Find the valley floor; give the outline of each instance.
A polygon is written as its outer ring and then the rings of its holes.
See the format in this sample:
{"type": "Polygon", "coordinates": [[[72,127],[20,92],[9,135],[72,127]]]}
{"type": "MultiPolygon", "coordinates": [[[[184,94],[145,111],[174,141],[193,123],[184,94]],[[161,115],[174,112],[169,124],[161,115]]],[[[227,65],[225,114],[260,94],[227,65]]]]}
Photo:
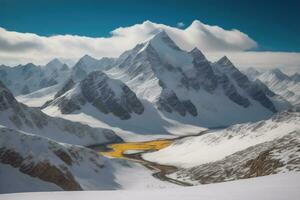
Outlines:
{"type": "Polygon", "coordinates": [[[46,200],[50,199],[63,200],[83,200],[81,199],[97,200],[104,197],[106,200],[119,199],[141,200],[139,199],[148,200],[158,199],[171,200],[181,199],[188,200],[197,200],[201,199],[210,200],[257,200],[298,200],[300,195],[300,173],[287,173],[285,174],[273,175],[262,177],[222,183],[205,185],[190,187],[181,187],[161,189],[137,190],[100,191],[69,192],[47,192],[27,193],[5,194],[0,196],[0,200],[37,200],[41,199],[46,200]]]}

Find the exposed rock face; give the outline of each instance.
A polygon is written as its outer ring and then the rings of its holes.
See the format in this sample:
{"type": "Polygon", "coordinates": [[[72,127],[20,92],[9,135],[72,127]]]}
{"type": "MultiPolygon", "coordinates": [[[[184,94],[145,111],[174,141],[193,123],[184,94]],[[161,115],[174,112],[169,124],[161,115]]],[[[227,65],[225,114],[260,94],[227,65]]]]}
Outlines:
{"type": "Polygon", "coordinates": [[[202,184],[214,183],[240,179],[276,174],[280,172],[293,171],[300,171],[300,132],[293,132],[279,139],[276,139],[272,141],[259,144],[233,154],[219,161],[209,163],[187,169],[180,169],[174,176],[181,180],[189,180],[192,182],[202,184]]]}
{"type": "Polygon", "coordinates": [[[81,90],[84,97],[101,111],[105,113],[112,113],[121,119],[130,119],[130,113],[142,114],[144,110],[142,103],[138,100],[135,94],[124,84],[108,78],[107,75],[100,71],[96,71],[89,74],[87,78],[83,80],[80,84],[81,90]]]}
{"type": "Polygon", "coordinates": [[[19,171],[23,173],[33,177],[37,177],[42,180],[47,182],[51,182],[57,185],[63,189],[69,191],[82,190],[81,186],[75,181],[73,176],[68,170],[63,167],[58,167],[50,163],[47,160],[35,163],[30,158],[26,158],[22,157],[19,153],[12,150],[1,148],[0,151],[0,163],[7,164],[19,169],[19,171]]]}
{"type": "Polygon", "coordinates": [[[191,54],[193,58],[193,63],[196,70],[192,73],[188,74],[187,80],[189,81],[189,85],[196,90],[197,90],[203,87],[206,91],[211,92],[215,90],[217,88],[218,84],[218,78],[216,77],[212,68],[209,61],[208,61],[200,50],[196,48],[195,48],[188,54],[191,54]]]}
{"type": "Polygon", "coordinates": [[[176,95],[172,90],[164,89],[163,89],[162,93],[157,103],[158,104],[158,108],[159,110],[163,110],[167,112],[172,113],[172,111],[178,112],[181,116],[185,116],[187,112],[191,114],[193,116],[197,116],[197,110],[193,103],[190,100],[180,101],[176,95]]]}
{"type": "Polygon", "coordinates": [[[101,112],[106,114],[111,113],[119,118],[124,120],[131,118],[131,114],[134,113],[139,115],[144,112],[144,106],[132,90],[122,82],[117,80],[111,79],[104,73],[100,71],[94,71],[89,74],[86,78],[76,85],[72,81],[67,83],[60,92],[56,95],[58,97],[52,102],[47,104],[47,106],[52,104],[58,106],[63,114],[68,114],[80,109],[87,103],[89,103],[99,110],[101,112]],[[70,90],[71,90],[69,95],[65,93],[70,90]]]}
{"type": "Polygon", "coordinates": [[[95,188],[102,189],[112,189],[116,188],[116,184],[114,184],[114,177],[110,170],[106,170],[104,167],[105,162],[104,162],[102,157],[94,151],[80,146],[63,144],[49,139],[33,135],[29,135],[21,132],[3,127],[0,127],[0,163],[8,165],[17,169],[22,173],[26,174],[34,178],[37,178],[47,182],[50,182],[55,184],[64,190],[81,190],[85,189],[87,180],[92,180],[95,188]],[[104,172],[107,180],[101,181],[104,172]]]}
{"type": "Polygon", "coordinates": [[[2,111],[6,110],[11,107],[16,109],[17,111],[18,107],[18,102],[17,102],[12,94],[3,83],[3,82],[0,81],[0,111],[2,111]]]}
{"type": "Polygon", "coordinates": [[[229,59],[225,56],[222,58],[216,63],[222,71],[232,77],[240,88],[244,89],[248,95],[265,107],[269,109],[269,110],[273,112],[277,112],[276,108],[275,107],[272,102],[260,88],[255,84],[249,80],[247,76],[242,73],[236,68],[234,66],[229,59]]]}
{"type": "Polygon", "coordinates": [[[218,82],[222,87],[226,96],[230,99],[237,104],[246,108],[250,106],[251,104],[248,98],[244,97],[238,93],[236,89],[233,84],[231,84],[227,76],[225,75],[223,75],[218,78],[218,82]]]}
{"type": "Polygon", "coordinates": [[[74,79],[69,79],[59,91],[55,94],[54,98],[60,97],[60,96],[68,91],[74,87],[75,83],[73,80],[74,79]]]}

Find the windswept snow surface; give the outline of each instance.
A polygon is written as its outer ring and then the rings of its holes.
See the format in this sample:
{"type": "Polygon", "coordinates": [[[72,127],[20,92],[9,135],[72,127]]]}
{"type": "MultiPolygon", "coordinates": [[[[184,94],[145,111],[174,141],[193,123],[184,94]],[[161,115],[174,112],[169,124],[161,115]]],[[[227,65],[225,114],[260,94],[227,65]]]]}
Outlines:
{"type": "Polygon", "coordinates": [[[28,106],[33,107],[40,107],[44,104],[49,100],[53,99],[53,98],[56,93],[62,86],[62,84],[56,84],[56,85],[38,90],[29,94],[25,95],[20,95],[16,97],[17,100],[22,103],[28,106]]]}
{"type": "Polygon", "coordinates": [[[179,140],[167,147],[156,152],[143,154],[143,158],[150,161],[168,165],[172,165],[184,168],[194,167],[203,164],[220,160],[234,153],[255,145],[268,141],[271,141],[277,138],[280,138],[286,135],[300,130],[300,112],[283,112],[274,116],[273,118],[254,123],[237,124],[225,129],[210,132],[200,136],[193,137],[189,137],[179,140]]]}
{"type": "Polygon", "coordinates": [[[52,199],[61,200],[80,200],[84,199],[93,200],[99,200],[99,198],[103,198],[107,200],[125,199],[132,200],[151,200],[155,199],[174,200],[197,200],[201,199],[206,200],[279,200],[299,200],[300,192],[300,173],[292,173],[286,174],[274,175],[262,177],[223,183],[205,185],[190,187],[185,187],[170,189],[140,190],[129,190],[107,191],[96,191],[74,192],[48,192],[30,193],[8,194],[0,195],[0,200],[41,200],[39,199],[48,200],[52,199]]]}

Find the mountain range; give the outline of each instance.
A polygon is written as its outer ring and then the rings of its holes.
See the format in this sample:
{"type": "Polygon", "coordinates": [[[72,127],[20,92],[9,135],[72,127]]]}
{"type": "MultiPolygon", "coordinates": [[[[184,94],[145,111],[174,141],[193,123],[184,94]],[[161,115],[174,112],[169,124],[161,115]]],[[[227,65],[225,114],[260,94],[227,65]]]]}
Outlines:
{"type": "Polygon", "coordinates": [[[210,62],[199,49],[195,48],[189,51],[181,50],[165,31],[157,30],[156,34],[145,41],[126,51],[116,58],[106,58],[96,59],[87,55],[80,58],[74,66],[70,67],[55,58],[44,66],[38,66],[31,63],[12,67],[0,65],[0,174],[11,178],[9,183],[18,185],[12,189],[0,181],[0,192],[75,190],[101,190],[126,188],[141,185],[145,187],[170,187],[158,174],[151,176],[140,163],[151,169],[146,163],[151,163],[155,170],[163,168],[165,179],[194,185],[227,181],[287,172],[296,172],[300,170],[299,156],[300,110],[300,75],[296,74],[289,76],[277,69],[262,72],[252,68],[241,71],[226,55],[215,62],[210,62]],[[154,152],[145,152],[134,149],[125,153],[132,154],[132,159],[122,160],[102,155],[91,148],[96,146],[104,151],[112,150],[111,144],[136,141],[169,139],[170,145],[154,152]],[[140,159],[139,164],[130,163],[135,159],[140,159]]]}

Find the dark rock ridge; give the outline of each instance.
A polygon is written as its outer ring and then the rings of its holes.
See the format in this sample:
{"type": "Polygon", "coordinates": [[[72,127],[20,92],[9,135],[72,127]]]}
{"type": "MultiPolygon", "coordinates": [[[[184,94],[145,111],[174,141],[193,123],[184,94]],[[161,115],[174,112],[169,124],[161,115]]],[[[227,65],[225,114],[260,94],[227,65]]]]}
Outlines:
{"type": "Polygon", "coordinates": [[[59,91],[55,94],[54,98],[60,97],[62,95],[74,87],[75,83],[73,80],[74,79],[69,79],[59,91]]]}
{"type": "Polygon", "coordinates": [[[122,82],[117,80],[111,79],[104,73],[100,71],[93,71],[88,76],[75,86],[72,82],[68,82],[58,94],[58,98],[47,104],[47,106],[52,104],[58,106],[63,114],[68,114],[80,109],[87,103],[89,103],[99,110],[101,112],[106,114],[111,113],[119,118],[124,120],[131,118],[131,114],[134,113],[139,115],[144,112],[144,106],[132,90],[122,82]],[[63,95],[66,91],[71,89],[72,86],[75,91],[69,98],[63,95]]]}
{"type": "Polygon", "coordinates": [[[116,80],[109,79],[107,75],[100,71],[96,71],[89,74],[87,78],[83,80],[80,84],[81,90],[83,95],[86,99],[89,102],[101,111],[105,113],[111,113],[122,119],[130,119],[130,113],[142,114],[144,110],[143,104],[139,101],[134,92],[131,91],[126,85],[121,82],[117,82],[116,80]],[[120,92],[120,94],[116,93],[120,92]]]}
{"type": "Polygon", "coordinates": [[[171,113],[172,113],[173,110],[177,112],[182,116],[185,116],[187,112],[188,114],[189,112],[192,116],[196,116],[198,115],[197,110],[193,103],[190,100],[180,101],[176,95],[172,90],[164,89],[163,88],[161,96],[159,98],[157,105],[158,105],[158,109],[161,110],[171,113]]]}
{"type": "Polygon", "coordinates": [[[270,100],[264,92],[264,91],[260,89],[257,84],[254,83],[249,80],[248,77],[238,70],[225,55],[223,58],[222,58],[216,63],[221,70],[227,74],[232,77],[239,87],[243,89],[248,95],[258,102],[263,106],[267,108],[271,111],[273,112],[277,112],[277,111],[271,100],[270,100]]]}

